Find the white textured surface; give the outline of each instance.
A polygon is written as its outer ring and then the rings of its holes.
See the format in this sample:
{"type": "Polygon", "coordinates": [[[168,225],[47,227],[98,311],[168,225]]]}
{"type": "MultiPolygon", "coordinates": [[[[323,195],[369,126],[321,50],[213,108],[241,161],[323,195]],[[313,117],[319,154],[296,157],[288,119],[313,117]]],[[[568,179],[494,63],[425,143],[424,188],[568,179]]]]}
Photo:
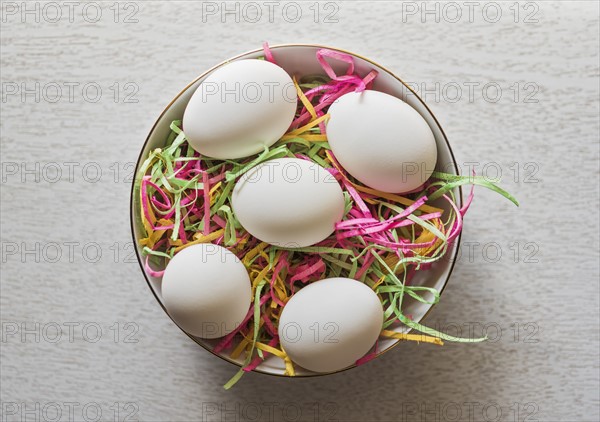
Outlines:
{"type": "MultiPolygon", "coordinates": [[[[66,15],[56,24],[31,16],[9,15],[16,3],[2,2],[1,51],[3,98],[1,105],[2,186],[1,381],[2,420],[18,420],[38,404],[38,419],[52,418],[57,404],[68,421],[68,402],[75,402],[72,420],[81,420],[84,404],[98,403],[104,420],[123,420],[130,410],[136,421],[179,420],[496,420],[496,405],[503,411],[499,420],[595,421],[599,419],[599,267],[598,259],[599,27],[597,2],[538,2],[537,23],[523,23],[528,11],[522,3],[519,24],[505,2],[500,23],[486,23],[478,6],[471,24],[464,4],[462,20],[455,24],[403,14],[401,3],[338,2],[337,23],[323,23],[326,4],[320,4],[320,22],[314,23],[312,3],[303,4],[303,19],[294,25],[281,18],[281,4],[271,23],[266,15],[260,23],[234,22],[235,15],[222,24],[219,14],[203,20],[201,4],[166,2],[138,3],[137,23],[123,23],[126,3],[120,3],[119,23],[115,23],[111,2],[103,3],[103,18],[97,23],[85,22],[77,5],[72,24],[66,15]],[[128,209],[130,185],[126,180],[151,125],[168,101],[200,72],[230,56],[259,46],[265,39],[271,43],[312,42],[349,49],[377,61],[410,82],[447,88],[439,100],[431,93],[425,97],[446,131],[460,163],[498,163],[504,174],[503,185],[522,202],[518,209],[498,196],[478,188],[463,236],[463,255],[441,300],[426,322],[456,331],[456,323],[465,329],[476,321],[503,330],[500,340],[486,344],[433,346],[405,343],[366,366],[325,378],[293,380],[248,373],[229,393],[220,388],[236,369],[202,350],[171,323],[150,292],[131,253],[128,209]],[[33,89],[36,82],[63,86],[63,99],[53,104],[54,88],[47,84],[46,99],[5,94],[22,83],[33,89]],[[83,259],[81,245],[98,241],[104,254],[96,264],[83,259]],[[103,96],[96,104],[83,99],[80,88],[91,81],[103,88],[103,96]],[[481,86],[494,81],[502,87],[503,97],[496,103],[483,100],[481,86]],[[86,182],[80,169],[87,163],[97,163],[104,171],[98,183],[86,182]],[[94,327],[83,338],[81,326],[96,322],[104,331],[99,341],[93,343],[94,327]],[[123,103],[126,82],[137,84],[136,103],[123,103]],[[47,162],[59,163],[64,173],[57,183],[48,183],[54,174],[47,162]],[[537,263],[526,262],[528,241],[538,246],[537,263]],[[30,170],[40,163],[41,181],[21,171],[24,161],[30,170]],[[31,332],[22,339],[21,323],[34,330],[40,324],[39,342],[31,332]],[[463,98],[452,103],[454,82],[463,87],[463,98]],[[70,103],[66,83],[80,83],[70,103]],[[70,182],[66,162],[80,162],[70,182]],[[493,241],[502,249],[502,257],[493,264],[493,241]],[[480,83],[470,101],[465,83],[480,83]],[[120,102],[113,102],[113,83],[120,83],[120,102]],[[53,344],[56,323],[64,328],[62,338],[53,344]],[[49,242],[58,242],[63,257],[51,264],[57,250],[49,242]],[[537,85],[536,103],[523,102],[537,85]],[[70,263],[68,242],[79,242],[70,263]],[[137,325],[136,344],[124,341],[137,325]],[[21,253],[40,243],[40,255],[21,253]],[[80,323],[69,342],[68,323],[80,323]],[[485,259],[481,252],[484,244],[492,244],[485,259]],[[115,322],[120,328],[120,339],[115,341],[115,322]],[[520,99],[513,101],[517,81],[520,99]]],[[[94,177],[95,164],[88,164],[88,177],[94,177]]],[[[404,5],[406,11],[422,5],[418,2],[404,5]]],[[[46,8],[47,19],[56,13],[46,8]]]]}

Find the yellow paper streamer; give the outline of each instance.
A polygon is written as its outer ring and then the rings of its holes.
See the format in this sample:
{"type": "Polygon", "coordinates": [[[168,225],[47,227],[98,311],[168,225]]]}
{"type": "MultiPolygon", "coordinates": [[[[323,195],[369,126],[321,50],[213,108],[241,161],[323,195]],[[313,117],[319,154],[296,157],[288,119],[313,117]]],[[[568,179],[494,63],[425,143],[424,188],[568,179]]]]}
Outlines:
{"type": "Polygon", "coordinates": [[[222,236],[224,232],[224,229],[220,229],[207,235],[203,235],[199,232],[194,235],[195,240],[182,245],[174,249],[174,253],[177,253],[183,249],[196,244],[207,243],[211,242],[222,236]]]}
{"type": "Polygon", "coordinates": [[[317,115],[315,110],[313,106],[306,96],[305,95],[300,87],[297,82],[295,76],[293,78],[293,82],[295,86],[297,93],[298,96],[302,103],[305,107],[313,119],[317,119],[317,115]]]}
{"type": "Polygon", "coordinates": [[[253,274],[256,274],[253,280],[252,285],[253,291],[257,288],[258,284],[264,279],[266,278],[266,274],[272,269],[268,266],[264,268],[261,271],[253,270],[252,271],[253,274]]]}
{"type": "MultiPolygon", "coordinates": [[[[140,240],[140,244],[143,246],[146,246],[152,249],[156,243],[162,236],[166,231],[171,229],[160,229],[162,230],[148,231],[146,232],[151,234],[145,238],[140,240]]],[[[169,226],[174,223],[170,220],[165,219],[161,219],[157,221],[159,226],[169,226]]]]}
{"type": "Polygon", "coordinates": [[[380,284],[385,280],[386,276],[381,276],[379,279],[371,288],[375,291],[380,284]]]}
{"type": "Polygon", "coordinates": [[[250,264],[250,261],[254,258],[267,247],[270,245],[266,242],[262,242],[256,246],[252,249],[245,255],[243,259],[243,263],[247,266],[251,265],[250,264]]]}
{"type": "Polygon", "coordinates": [[[441,346],[445,343],[439,338],[433,337],[421,334],[410,334],[400,333],[389,330],[384,330],[379,334],[382,336],[402,340],[429,343],[441,346]]]}
{"type": "Polygon", "coordinates": [[[272,354],[284,360],[285,366],[286,368],[285,375],[295,376],[295,373],[292,362],[285,352],[263,343],[257,342],[255,347],[259,349],[272,354]]]}
{"type": "Polygon", "coordinates": [[[232,352],[230,353],[230,357],[234,359],[238,358],[239,356],[246,347],[250,342],[247,338],[244,337],[232,352]]]}
{"type": "MultiPolygon", "coordinates": [[[[418,248],[414,249],[414,253],[421,255],[426,255],[437,248],[441,245],[443,241],[430,231],[424,228],[422,233],[415,239],[415,243],[426,243],[431,241],[435,238],[437,239],[431,246],[422,248],[418,248]]],[[[435,218],[437,219],[432,220],[435,226],[442,231],[444,230],[443,224],[439,218],[435,218]]]]}
{"type": "Polygon", "coordinates": [[[281,139],[286,140],[294,138],[303,133],[323,122],[327,121],[330,117],[329,114],[325,114],[325,115],[313,120],[305,125],[290,132],[284,135],[281,139]]]}

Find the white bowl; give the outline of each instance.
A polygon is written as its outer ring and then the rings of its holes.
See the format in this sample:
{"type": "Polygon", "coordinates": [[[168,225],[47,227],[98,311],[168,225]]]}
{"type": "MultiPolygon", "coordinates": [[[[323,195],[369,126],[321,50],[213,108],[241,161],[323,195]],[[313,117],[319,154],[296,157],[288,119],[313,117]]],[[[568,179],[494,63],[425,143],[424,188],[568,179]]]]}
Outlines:
{"type": "MultiPolygon", "coordinates": [[[[285,44],[271,47],[277,64],[282,67],[291,75],[301,76],[324,73],[316,58],[316,51],[325,48],[352,55],[355,60],[355,70],[362,77],[375,68],[379,73],[373,84],[372,89],[390,94],[402,99],[420,113],[430,126],[436,139],[438,154],[437,170],[458,174],[458,168],[449,143],[438,121],[430,110],[414,91],[392,72],[368,59],[344,50],[317,45],[301,44],[285,44]]],[[[136,165],[136,177],[140,166],[154,148],[163,147],[170,132],[169,126],[172,121],[181,119],[189,99],[209,73],[231,61],[257,58],[263,55],[263,49],[257,49],[229,59],[206,71],[188,85],[169,103],[152,128],[144,144],[136,165]]],[[[432,287],[442,292],[448,281],[456,259],[460,237],[449,247],[446,257],[437,262],[428,271],[419,271],[411,284],[432,287]]],[[[166,313],[161,293],[161,280],[146,273],[144,269],[141,251],[137,240],[142,237],[141,224],[139,217],[139,200],[132,187],[131,200],[131,226],[137,257],[149,287],[166,313]]],[[[403,313],[411,315],[414,321],[419,322],[423,320],[433,306],[421,303],[406,296],[404,300],[403,313]]],[[[283,376],[284,368],[283,362],[279,358],[270,356],[256,369],[257,372],[283,376]]],[[[188,335],[198,344],[214,354],[238,366],[242,364],[243,356],[235,360],[228,356],[229,352],[216,354],[212,351],[218,340],[207,340],[188,335]]],[[[380,355],[395,346],[400,340],[388,338],[380,338],[378,349],[380,355]]],[[[345,63],[330,61],[334,70],[339,74],[345,71],[345,63]]],[[[311,376],[324,375],[297,368],[297,376],[311,376]]],[[[455,192],[459,207],[462,203],[462,191],[458,188],[455,192]]],[[[407,327],[399,326],[391,329],[400,332],[408,332],[407,327]]],[[[447,208],[447,204],[440,203],[436,206],[447,208]]]]}

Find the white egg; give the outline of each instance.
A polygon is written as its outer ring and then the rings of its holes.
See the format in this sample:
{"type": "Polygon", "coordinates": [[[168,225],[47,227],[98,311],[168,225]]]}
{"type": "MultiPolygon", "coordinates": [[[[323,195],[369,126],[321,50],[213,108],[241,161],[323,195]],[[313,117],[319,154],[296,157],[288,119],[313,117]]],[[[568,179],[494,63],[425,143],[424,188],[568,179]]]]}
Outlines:
{"type": "Polygon", "coordinates": [[[329,109],[330,119],[327,125],[327,138],[334,154],[342,166],[354,177],[369,187],[385,192],[400,193],[411,191],[419,187],[429,179],[435,167],[437,159],[437,149],[434,136],[428,124],[418,112],[399,98],[377,91],[368,90],[361,93],[349,93],[339,98],[329,109]]]}
{"type": "Polygon", "coordinates": [[[167,266],[162,279],[162,295],[164,304],[168,313],[179,326],[188,333],[201,338],[217,338],[228,334],[241,324],[251,305],[251,284],[246,268],[232,252],[220,246],[211,244],[198,244],[187,247],[176,254],[167,266]]]}
{"type": "Polygon", "coordinates": [[[304,368],[316,372],[331,372],[340,370],[353,364],[367,353],[375,343],[381,331],[384,317],[382,305],[374,291],[362,282],[346,278],[330,278],[312,283],[295,293],[283,309],[280,317],[278,331],[281,345],[292,361],[304,368]]]}
{"type": "Polygon", "coordinates": [[[263,151],[264,147],[272,145],[287,131],[294,117],[297,104],[296,92],[292,79],[281,67],[264,60],[239,60],[227,64],[214,71],[201,83],[191,98],[185,110],[183,118],[183,129],[190,145],[201,154],[218,159],[235,159],[249,156],[263,151]]]}
{"type": "Polygon", "coordinates": [[[345,201],[340,185],[330,173],[316,163],[301,159],[291,158],[281,158],[268,161],[258,165],[245,173],[235,185],[232,195],[232,205],[234,213],[241,224],[249,233],[261,240],[278,246],[294,248],[312,245],[325,239],[334,231],[335,223],[341,220],[344,211],[345,201]]]}

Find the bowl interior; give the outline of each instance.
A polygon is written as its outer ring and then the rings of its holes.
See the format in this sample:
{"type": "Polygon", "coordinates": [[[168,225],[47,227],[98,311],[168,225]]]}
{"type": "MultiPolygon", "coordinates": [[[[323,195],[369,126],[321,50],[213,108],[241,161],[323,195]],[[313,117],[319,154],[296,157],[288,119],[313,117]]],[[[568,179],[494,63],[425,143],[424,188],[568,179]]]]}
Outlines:
{"type": "MultiPolygon", "coordinates": [[[[340,49],[339,51],[354,55],[356,72],[362,77],[375,68],[379,73],[373,84],[372,89],[390,94],[403,100],[419,112],[429,125],[435,137],[438,153],[437,170],[458,174],[456,163],[447,140],[437,120],[419,97],[414,93],[399,79],[390,72],[366,59],[340,49]]],[[[136,166],[136,176],[142,163],[153,149],[163,147],[170,132],[169,124],[174,120],[182,119],[185,108],[192,95],[208,74],[229,61],[258,58],[264,54],[261,48],[238,56],[220,64],[204,73],[189,85],[169,104],[152,129],[144,145],[136,166]]],[[[316,50],[325,47],[313,45],[282,45],[270,47],[278,64],[290,74],[299,78],[305,75],[323,74],[322,68],[316,59],[316,50]]],[[[456,257],[459,242],[454,242],[450,247],[445,258],[437,262],[427,271],[418,272],[411,284],[432,287],[441,292],[446,285],[456,257]]],[[[131,206],[132,227],[137,256],[141,263],[142,254],[137,240],[143,237],[139,212],[139,196],[132,191],[131,206]]],[[[403,308],[405,314],[411,315],[414,321],[420,322],[432,307],[405,296],[403,308]]],[[[282,361],[274,357],[269,357],[256,369],[261,372],[282,376],[285,368],[282,361]]],[[[153,277],[145,272],[142,264],[142,269],[150,287],[163,308],[160,278],[153,277]]],[[[394,339],[381,338],[378,347],[379,353],[383,353],[399,341],[394,339]]],[[[191,336],[190,337],[210,352],[219,340],[207,340],[191,336]]],[[[338,74],[345,72],[346,64],[336,61],[330,61],[334,70],[338,74]]],[[[231,359],[226,352],[219,356],[233,363],[242,364],[243,358],[231,359]]],[[[297,375],[303,376],[320,375],[298,367],[297,375]]],[[[405,326],[399,326],[392,329],[401,332],[409,331],[405,326]]],[[[460,189],[456,193],[459,206],[461,202],[460,189]]],[[[447,208],[446,204],[440,202],[437,206],[447,208]]]]}

